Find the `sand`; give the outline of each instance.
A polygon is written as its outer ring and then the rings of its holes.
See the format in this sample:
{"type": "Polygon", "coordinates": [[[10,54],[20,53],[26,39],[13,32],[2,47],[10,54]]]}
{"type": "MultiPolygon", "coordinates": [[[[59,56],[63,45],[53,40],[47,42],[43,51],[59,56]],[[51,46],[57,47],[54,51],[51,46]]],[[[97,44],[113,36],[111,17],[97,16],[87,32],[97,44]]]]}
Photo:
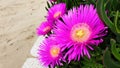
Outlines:
{"type": "Polygon", "coordinates": [[[27,58],[31,57],[30,52],[31,49],[34,43],[38,37],[37,36],[35,32],[36,32],[36,27],[39,26],[40,22],[45,21],[45,20],[44,16],[46,15],[46,11],[44,7],[45,7],[46,3],[46,0],[0,0],[0,68],[21,68],[27,58]]]}

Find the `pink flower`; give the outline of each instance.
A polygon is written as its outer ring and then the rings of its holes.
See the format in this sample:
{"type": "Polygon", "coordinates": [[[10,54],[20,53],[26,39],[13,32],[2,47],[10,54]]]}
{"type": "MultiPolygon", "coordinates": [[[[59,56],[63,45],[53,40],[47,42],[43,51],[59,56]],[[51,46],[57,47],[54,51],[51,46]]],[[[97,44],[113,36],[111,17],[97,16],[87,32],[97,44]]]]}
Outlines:
{"type": "Polygon", "coordinates": [[[50,0],[51,3],[52,1],[55,2],[58,0],[50,0]]]}
{"type": "Polygon", "coordinates": [[[80,60],[81,55],[83,57],[85,55],[89,57],[87,58],[90,58],[89,49],[94,51],[93,46],[98,46],[99,44],[99,43],[103,42],[103,36],[105,36],[107,31],[106,32],[106,27],[103,22],[102,22],[98,16],[97,12],[96,11],[96,10],[93,5],[84,5],[86,6],[80,5],[80,7],[78,8],[73,8],[72,10],[68,11],[68,14],[64,15],[62,18],[63,21],[59,20],[57,21],[57,25],[55,29],[54,28],[55,36],[58,42],[64,44],[61,46],[65,49],[69,49],[68,50],[65,56],[66,57],[68,56],[69,63],[72,60],[80,60]]]}
{"type": "Polygon", "coordinates": [[[37,34],[40,35],[44,35],[50,32],[52,28],[52,22],[48,21],[50,22],[46,21],[44,22],[40,23],[42,24],[37,28],[37,34]]]}
{"type": "Polygon", "coordinates": [[[47,19],[49,21],[55,21],[56,20],[65,14],[66,10],[66,4],[64,3],[59,3],[61,4],[57,4],[52,7],[48,10],[48,14],[47,19]]]}
{"type": "Polygon", "coordinates": [[[53,37],[49,37],[51,38],[46,38],[43,43],[43,44],[40,45],[40,49],[38,53],[39,55],[38,59],[42,62],[44,66],[51,66],[49,67],[53,68],[57,65],[64,65],[60,62],[62,61],[66,61],[63,59],[63,57],[60,44],[57,43],[53,37]]]}

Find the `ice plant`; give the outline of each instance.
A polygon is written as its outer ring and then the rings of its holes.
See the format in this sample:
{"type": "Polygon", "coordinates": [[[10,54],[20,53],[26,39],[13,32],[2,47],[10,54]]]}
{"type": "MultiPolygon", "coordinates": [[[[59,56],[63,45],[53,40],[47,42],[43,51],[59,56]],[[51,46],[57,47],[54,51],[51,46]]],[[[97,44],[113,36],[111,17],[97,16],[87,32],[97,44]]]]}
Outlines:
{"type": "Polygon", "coordinates": [[[68,50],[65,56],[68,56],[68,59],[69,61],[74,60],[80,60],[80,57],[86,55],[89,59],[90,57],[90,55],[88,49],[93,50],[93,46],[98,46],[99,43],[103,42],[103,41],[102,37],[105,36],[107,31],[106,32],[106,27],[103,22],[102,22],[98,16],[97,12],[96,11],[96,10],[93,5],[80,5],[80,7],[78,8],[73,8],[72,10],[68,11],[68,14],[65,14],[62,18],[63,21],[59,20],[57,21],[57,25],[55,29],[54,30],[56,38],[60,44],[61,43],[64,44],[63,47],[65,49],[67,48],[68,50]]]}
{"type": "Polygon", "coordinates": [[[50,22],[46,21],[44,22],[40,23],[42,24],[37,28],[37,34],[40,35],[44,35],[51,31],[52,27],[52,22],[48,21],[50,22]]]}
{"type": "Polygon", "coordinates": [[[51,21],[55,21],[56,20],[65,14],[66,10],[66,4],[64,3],[61,3],[57,4],[51,7],[48,11],[47,20],[51,21]]]}
{"type": "Polygon", "coordinates": [[[54,38],[49,38],[45,39],[43,43],[40,45],[40,49],[38,53],[39,55],[38,59],[42,62],[44,66],[51,66],[49,67],[53,68],[57,65],[62,65],[61,61],[63,61],[62,53],[61,52],[61,48],[59,44],[55,41],[54,42],[54,38]]]}

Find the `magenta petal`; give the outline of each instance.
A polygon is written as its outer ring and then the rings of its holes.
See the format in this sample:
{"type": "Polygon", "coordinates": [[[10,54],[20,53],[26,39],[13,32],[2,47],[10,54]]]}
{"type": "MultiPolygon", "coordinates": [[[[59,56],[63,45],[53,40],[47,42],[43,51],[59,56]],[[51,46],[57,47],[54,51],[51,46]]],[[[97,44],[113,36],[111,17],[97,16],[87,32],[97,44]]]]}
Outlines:
{"type": "Polygon", "coordinates": [[[56,2],[58,0],[50,0],[50,2],[56,2]]]}
{"type": "Polygon", "coordinates": [[[48,11],[47,20],[49,21],[53,21],[53,22],[57,20],[57,19],[61,17],[65,14],[67,9],[66,8],[66,4],[64,3],[61,3],[57,4],[51,7],[48,11]]]}
{"type": "Polygon", "coordinates": [[[42,24],[37,28],[37,35],[44,35],[51,31],[52,27],[52,22],[48,21],[50,22],[46,21],[44,22],[40,23],[42,24]]]}

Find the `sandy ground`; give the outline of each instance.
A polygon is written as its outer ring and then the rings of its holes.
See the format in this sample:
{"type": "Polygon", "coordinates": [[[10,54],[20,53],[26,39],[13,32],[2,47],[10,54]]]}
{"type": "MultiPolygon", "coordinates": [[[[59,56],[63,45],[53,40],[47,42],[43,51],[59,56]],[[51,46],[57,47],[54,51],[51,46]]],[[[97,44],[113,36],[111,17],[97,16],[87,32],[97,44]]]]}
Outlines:
{"type": "Polygon", "coordinates": [[[31,57],[30,53],[31,47],[32,47],[34,42],[36,41],[37,37],[35,33],[36,28],[40,23],[41,22],[45,20],[44,17],[46,13],[46,10],[44,8],[46,4],[46,0],[0,0],[0,68],[21,68],[26,59],[27,58],[31,57]]]}

